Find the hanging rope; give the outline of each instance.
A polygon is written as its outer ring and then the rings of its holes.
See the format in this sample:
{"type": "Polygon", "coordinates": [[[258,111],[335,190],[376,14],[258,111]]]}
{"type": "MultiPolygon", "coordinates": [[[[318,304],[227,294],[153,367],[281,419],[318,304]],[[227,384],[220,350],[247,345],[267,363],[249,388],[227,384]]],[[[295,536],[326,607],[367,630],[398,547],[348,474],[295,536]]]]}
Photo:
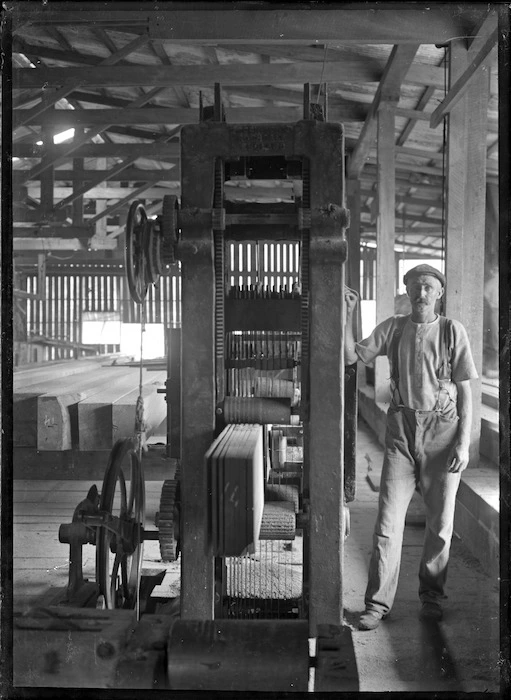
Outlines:
{"type": "Polygon", "coordinates": [[[135,415],[135,444],[139,459],[141,460],[143,451],[147,451],[146,440],[146,425],[144,419],[144,403],[142,390],[143,388],[143,335],[145,331],[145,304],[141,304],[141,324],[140,347],[139,385],[139,395],[137,399],[135,415]]]}
{"type": "Polygon", "coordinates": [[[318,87],[318,90],[317,101],[319,105],[320,100],[322,84],[323,84],[323,78],[324,72],[327,53],[328,48],[328,44],[325,44],[324,51],[324,55],[320,80],[318,87]]]}
{"type": "MultiPolygon", "coordinates": [[[[441,257],[445,273],[446,257],[445,245],[446,233],[445,209],[446,189],[445,173],[446,171],[446,154],[447,132],[447,120],[444,115],[443,124],[442,149],[442,196],[441,219],[441,257]]],[[[444,100],[447,93],[447,79],[448,57],[448,46],[446,46],[444,50],[444,100]]],[[[445,294],[440,301],[440,305],[441,313],[443,314],[445,310],[445,294]]]]}

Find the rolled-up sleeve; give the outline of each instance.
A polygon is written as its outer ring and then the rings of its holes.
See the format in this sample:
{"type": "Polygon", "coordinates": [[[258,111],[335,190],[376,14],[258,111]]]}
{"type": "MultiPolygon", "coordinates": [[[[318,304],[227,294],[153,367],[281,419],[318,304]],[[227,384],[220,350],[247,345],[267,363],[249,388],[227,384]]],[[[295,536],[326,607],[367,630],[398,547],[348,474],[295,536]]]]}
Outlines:
{"type": "Polygon", "coordinates": [[[378,356],[387,354],[388,341],[394,324],[394,317],[389,318],[377,325],[371,334],[367,338],[355,343],[355,350],[359,359],[365,364],[369,364],[378,356]]]}
{"type": "Polygon", "coordinates": [[[452,380],[456,382],[478,378],[478,373],[473,358],[466,329],[458,320],[452,320],[454,336],[453,349],[451,358],[452,380]]]}

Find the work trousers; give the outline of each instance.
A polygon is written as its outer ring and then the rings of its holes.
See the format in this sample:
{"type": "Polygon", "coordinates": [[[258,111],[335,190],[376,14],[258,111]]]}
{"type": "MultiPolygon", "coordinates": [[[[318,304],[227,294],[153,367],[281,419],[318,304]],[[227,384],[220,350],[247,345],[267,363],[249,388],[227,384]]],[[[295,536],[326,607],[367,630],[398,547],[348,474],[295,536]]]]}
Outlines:
{"type": "Polygon", "coordinates": [[[448,472],[448,456],[457,436],[458,418],[454,403],[446,413],[416,411],[404,407],[390,408],[387,417],[384,459],[379,496],[379,508],[373,536],[373,548],[365,597],[366,608],[385,614],[390,611],[396,594],[400,567],[402,544],[406,513],[415,489],[418,484],[425,504],[426,518],[426,527],[419,573],[419,596],[422,602],[436,602],[444,596],[444,591],[453,526],[456,495],[460,480],[460,473],[448,472]]]}

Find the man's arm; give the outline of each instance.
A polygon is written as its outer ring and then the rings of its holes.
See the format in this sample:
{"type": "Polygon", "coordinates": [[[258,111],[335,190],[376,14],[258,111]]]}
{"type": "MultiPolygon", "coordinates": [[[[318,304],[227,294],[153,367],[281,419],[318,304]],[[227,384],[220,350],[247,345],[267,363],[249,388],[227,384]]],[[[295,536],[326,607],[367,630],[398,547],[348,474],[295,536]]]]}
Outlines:
{"type": "Polygon", "coordinates": [[[345,289],[346,311],[346,320],[344,334],[344,353],[345,365],[351,365],[357,362],[359,358],[355,350],[355,339],[353,333],[353,317],[357,302],[357,294],[347,288],[345,289]]]}
{"type": "Polygon", "coordinates": [[[458,433],[456,442],[451,451],[448,461],[448,468],[449,472],[461,472],[467,468],[469,460],[469,454],[471,433],[472,413],[472,392],[469,380],[456,382],[458,394],[457,404],[459,419],[458,433]]]}

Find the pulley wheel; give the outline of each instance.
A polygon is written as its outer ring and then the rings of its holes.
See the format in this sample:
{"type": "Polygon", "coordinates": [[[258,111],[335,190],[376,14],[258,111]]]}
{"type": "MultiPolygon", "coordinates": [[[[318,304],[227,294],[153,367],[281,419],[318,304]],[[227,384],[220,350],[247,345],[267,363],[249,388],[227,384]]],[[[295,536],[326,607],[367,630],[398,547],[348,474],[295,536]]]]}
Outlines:
{"type": "Polygon", "coordinates": [[[146,276],[146,282],[149,284],[155,284],[163,272],[163,268],[161,254],[161,234],[158,225],[154,220],[148,219],[145,226],[145,236],[146,276]]]}
{"type": "Polygon", "coordinates": [[[158,520],[159,542],[161,558],[163,562],[172,562],[176,561],[179,555],[180,547],[179,533],[180,517],[180,482],[176,479],[165,480],[163,485],[160,500],[160,507],[158,515],[158,520]]]}
{"type": "Polygon", "coordinates": [[[104,524],[98,528],[96,544],[96,580],[104,597],[106,609],[124,608],[135,609],[137,604],[141,573],[143,553],[143,539],[142,534],[145,517],[145,487],[141,464],[135,449],[134,440],[117,440],[110,454],[103,482],[99,507],[100,511],[107,514],[104,524]]]}
{"type": "Polygon", "coordinates": [[[167,265],[171,265],[177,262],[176,249],[179,238],[178,217],[179,204],[176,195],[164,195],[162,205],[162,213],[160,219],[160,228],[162,239],[161,251],[163,264],[167,265]]]}
{"type": "Polygon", "coordinates": [[[126,226],[125,260],[128,284],[131,297],[136,303],[141,304],[144,300],[147,293],[148,286],[146,269],[147,265],[146,256],[146,247],[144,243],[144,239],[146,232],[147,215],[144,206],[139,200],[135,200],[131,205],[128,214],[126,226]]]}

